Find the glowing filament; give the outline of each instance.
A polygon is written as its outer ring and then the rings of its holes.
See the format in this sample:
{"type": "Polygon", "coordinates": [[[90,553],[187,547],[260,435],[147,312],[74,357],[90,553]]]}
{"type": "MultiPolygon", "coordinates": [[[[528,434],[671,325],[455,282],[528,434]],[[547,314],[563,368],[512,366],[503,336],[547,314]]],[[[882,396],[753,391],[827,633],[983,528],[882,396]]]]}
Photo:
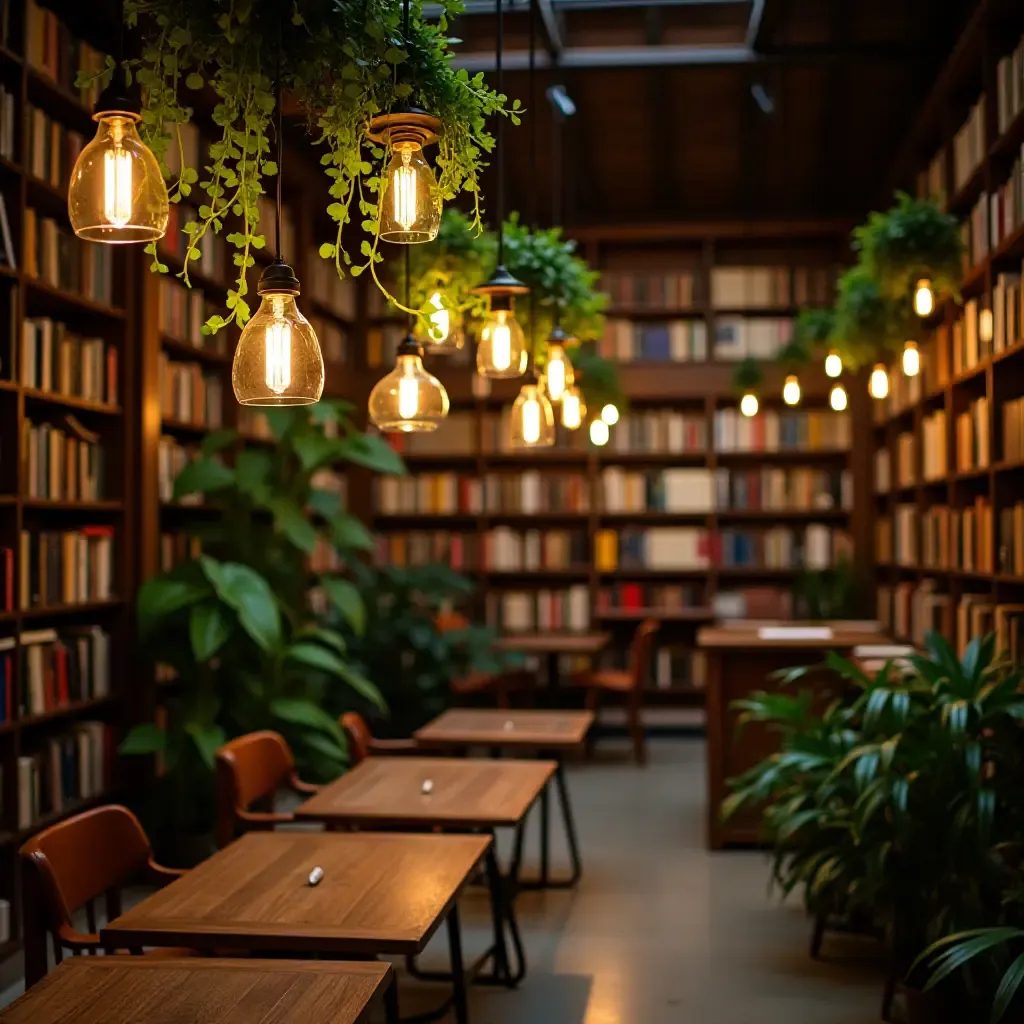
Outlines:
{"type": "Polygon", "coordinates": [[[392,186],[394,201],[394,218],[407,232],[417,221],[417,171],[411,165],[411,149],[407,148],[402,151],[402,164],[394,170],[392,186]]]}
{"type": "Polygon", "coordinates": [[[398,409],[400,419],[413,420],[419,412],[419,387],[416,378],[402,378],[398,385],[398,409]]]}
{"type": "Polygon", "coordinates": [[[826,375],[831,378],[836,378],[840,376],[843,368],[841,358],[835,350],[831,350],[827,355],[824,366],[826,375]]]}
{"type": "Polygon", "coordinates": [[[848,399],[846,391],[841,384],[836,384],[831,389],[829,398],[831,407],[834,411],[842,411],[846,409],[848,404],[848,399]]]}
{"type": "Polygon", "coordinates": [[[919,375],[921,366],[919,349],[915,341],[906,341],[902,357],[902,366],[904,374],[909,377],[919,375]]]}
{"type": "Polygon", "coordinates": [[[913,303],[914,309],[918,316],[923,317],[929,316],[934,310],[934,294],[932,289],[930,280],[926,279],[920,279],[917,283],[914,294],[913,303]]]}
{"type": "Polygon", "coordinates": [[[104,153],[104,215],[108,223],[117,227],[123,227],[131,222],[132,206],[132,154],[115,144],[115,148],[104,153]]]}
{"type": "MultiPolygon", "coordinates": [[[[265,380],[268,388],[276,394],[282,394],[291,386],[291,326],[282,319],[271,322],[265,329],[265,380]]],[[[275,299],[273,312],[279,316],[283,316],[283,302],[275,299]]]]}
{"type": "Polygon", "coordinates": [[[541,434],[541,405],[534,397],[525,402],[522,408],[522,434],[524,442],[531,444],[538,442],[541,434]]]}
{"type": "Polygon", "coordinates": [[[579,429],[582,421],[581,401],[578,393],[574,389],[570,389],[563,397],[561,407],[561,421],[563,426],[571,430],[579,429]]]}
{"type": "Polygon", "coordinates": [[[492,363],[495,369],[501,371],[507,370],[511,364],[511,331],[506,322],[506,312],[502,310],[497,313],[497,321],[492,328],[492,363]]]}

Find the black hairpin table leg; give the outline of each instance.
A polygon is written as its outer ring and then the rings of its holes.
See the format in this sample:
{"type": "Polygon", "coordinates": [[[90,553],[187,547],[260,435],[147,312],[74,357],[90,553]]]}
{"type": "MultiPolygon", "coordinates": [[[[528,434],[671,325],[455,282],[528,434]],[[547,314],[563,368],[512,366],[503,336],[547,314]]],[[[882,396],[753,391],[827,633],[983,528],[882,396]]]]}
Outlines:
{"type": "Polygon", "coordinates": [[[553,780],[541,793],[539,808],[541,819],[540,844],[540,873],[538,878],[520,882],[518,888],[528,890],[574,888],[582,875],[582,866],[570,797],[562,761],[559,757],[553,780]],[[550,788],[552,784],[556,787],[571,861],[571,873],[568,878],[552,879],[550,871],[550,788]]]}

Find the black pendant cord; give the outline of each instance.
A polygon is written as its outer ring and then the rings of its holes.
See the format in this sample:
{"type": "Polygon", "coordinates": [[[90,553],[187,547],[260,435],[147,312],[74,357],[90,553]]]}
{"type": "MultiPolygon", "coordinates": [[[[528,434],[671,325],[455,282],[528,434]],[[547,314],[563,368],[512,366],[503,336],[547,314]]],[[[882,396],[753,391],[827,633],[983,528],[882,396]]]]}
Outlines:
{"type": "Polygon", "coordinates": [[[275,247],[277,260],[283,263],[283,255],[281,249],[281,225],[283,201],[283,122],[282,99],[283,90],[282,85],[282,48],[280,32],[284,28],[279,19],[279,33],[276,60],[277,161],[276,201],[275,218],[275,247]]]}
{"type": "MultiPolygon", "coordinates": [[[[504,243],[503,220],[505,212],[505,162],[503,146],[504,128],[504,115],[499,115],[496,130],[496,146],[498,154],[497,181],[498,239],[498,266],[504,266],[504,243]]],[[[503,94],[503,0],[496,0],[496,89],[499,94],[503,94]]]]}
{"type": "Polygon", "coordinates": [[[409,0],[403,0],[403,39],[407,44],[409,40],[409,30],[410,4],[409,0]]]}
{"type": "MultiPolygon", "coordinates": [[[[530,112],[529,169],[530,208],[529,221],[531,236],[537,231],[536,173],[537,165],[537,111],[535,90],[536,68],[536,55],[535,24],[537,0],[529,0],[529,45],[528,68],[528,100],[530,112]]],[[[536,372],[536,346],[535,289],[531,288],[529,293],[528,324],[531,344],[530,359],[536,372]]]]}
{"type": "Polygon", "coordinates": [[[413,332],[413,315],[411,311],[411,245],[405,245],[404,259],[405,277],[405,303],[407,315],[407,331],[410,336],[413,332]]]}

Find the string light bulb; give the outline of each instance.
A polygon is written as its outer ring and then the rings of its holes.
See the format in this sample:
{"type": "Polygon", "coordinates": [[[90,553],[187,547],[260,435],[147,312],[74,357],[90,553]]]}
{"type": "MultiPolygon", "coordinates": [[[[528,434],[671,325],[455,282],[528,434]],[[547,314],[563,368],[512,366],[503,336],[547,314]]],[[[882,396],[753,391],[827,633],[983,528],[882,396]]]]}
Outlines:
{"type": "Polygon", "coordinates": [[[922,318],[929,316],[935,311],[935,297],[930,278],[920,278],[916,284],[913,299],[913,305],[915,313],[922,318]]]}
{"type": "Polygon", "coordinates": [[[510,422],[510,444],[513,449],[526,449],[552,446],[555,441],[555,429],[552,405],[542,387],[536,381],[523,385],[511,409],[510,422]]]}
{"type": "Polygon", "coordinates": [[[439,291],[434,291],[428,299],[423,310],[426,320],[424,343],[427,350],[435,354],[443,354],[463,348],[464,338],[456,313],[446,306],[444,295],[439,291]]]}
{"type": "Polygon", "coordinates": [[[620,416],[618,408],[613,403],[608,403],[603,406],[600,417],[603,422],[609,426],[613,426],[618,423],[620,416]]]}
{"type": "Polygon", "coordinates": [[[591,443],[599,447],[607,444],[610,437],[610,429],[608,423],[604,420],[599,418],[591,421],[589,429],[589,434],[591,443]]]}
{"type": "Polygon", "coordinates": [[[785,380],[782,395],[784,402],[790,406],[795,406],[800,403],[801,394],[801,390],[798,378],[795,374],[789,374],[785,380]]]}
{"type": "Polygon", "coordinates": [[[572,365],[565,352],[565,344],[572,339],[561,327],[557,326],[552,330],[548,340],[548,352],[545,373],[547,394],[551,402],[560,402],[568,391],[574,387],[574,373],[572,365]]]}
{"type": "Polygon", "coordinates": [[[921,365],[920,353],[916,341],[908,340],[905,344],[902,356],[902,367],[904,375],[908,377],[916,376],[920,373],[921,365]]]}
{"type": "Polygon", "coordinates": [[[411,334],[402,339],[397,351],[395,368],[374,385],[369,398],[368,409],[371,421],[381,430],[386,432],[423,433],[435,431],[449,411],[449,400],[446,390],[438,379],[426,371],[422,362],[423,349],[411,334]]]}
{"type": "Polygon", "coordinates": [[[489,311],[480,334],[477,351],[477,370],[480,375],[494,379],[518,377],[525,373],[528,361],[528,353],[523,331],[515,316],[514,308],[515,296],[528,293],[529,289],[515,278],[499,263],[489,280],[476,288],[475,292],[489,297],[489,311]]]}
{"type": "Polygon", "coordinates": [[[885,365],[880,362],[875,364],[869,379],[869,393],[871,397],[877,400],[881,400],[886,398],[889,392],[889,383],[888,374],[885,365]]]}
{"type": "Polygon", "coordinates": [[[829,398],[830,405],[833,410],[839,412],[843,411],[847,408],[848,402],[848,397],[845,389],[842,385],[837,383],[831,388],[829,398]]]}
{"type": "Polygon", "coordinates": [[[829,351],[826,357],[824,367],[826,375],[831,378],[837,378],[841,375],[843,368],[841,357],[837,351],[834,349],[829,351]]]}
{"type": "Polygon", "coordinates": [[[747,391],[742,397],[740,403],[740,411],[743,416],[750,418],[758,414],[759,404],[756,394],[747,391]]]}
{"type": "Polygon", "coordinates": [[[562,426],[569,430],[577,430],[581,426],[586,414],[586,407],[582,393],[579,388],[572,386],[563,396],[560,408],[562,426]]]}
{"type": "Polygon", "coordinates": [[[137,127],[141,120],[139,101],[123,80],[116,85],[112,82],[99,96],[93,116],[98,125],[95,137],[82,149],[71,172],[68,194],[68,213],[72,228],[77,236],[88,241],[109,244],[144,243],[160,239],[166,232],[169,210],[168,191],[157,159],[140,137],[137,127]]]}

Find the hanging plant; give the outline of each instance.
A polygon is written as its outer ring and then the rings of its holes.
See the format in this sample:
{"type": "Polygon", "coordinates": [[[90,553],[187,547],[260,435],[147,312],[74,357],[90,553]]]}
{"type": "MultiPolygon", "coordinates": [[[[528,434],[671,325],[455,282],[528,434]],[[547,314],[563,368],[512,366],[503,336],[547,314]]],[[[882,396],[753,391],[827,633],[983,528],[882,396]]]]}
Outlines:
{"type": "MultiPolygon", "coordinates": [[[[268,136],[275,107],[274,86],[279,66],[283,89],[305,112],[329,182],[327,211],[337,227],[333,238],[320,245],[320,256],[334,261],[338,274],[371,272],[375,279],[381,218],[381,169],[390,159],[390,144],[371,141],[367,134],[373,116],[417,107],[438,118],[436,161],[438,197],[446,201],[465,191],[473,197],[472,227],[480,229],[480,172],[494,144],[485,119],[496,112],[519,124],[518,104],[486,87],[482,76],[451,67],[446,14],[457,7],[456,0],[442,0],[442,16],[432,23],[423,19],[422,0],[412,0],[408,26],[403,25],[402,5],[391,0],[336,0],[332,3],[295,0],[289,11],[282,0],[126,0],[126,20],[145,40],[141,57],[128,63],[143,90],[143,136],[167,169],[166,154],[172,144],[183,157],[179,128],[194,116],[187,94],[208,88],[217,97],[211,120],[220,132],[202,168],[183,166],[169,188],[175,203],[200,188],[204,194],[197,221],[184,227],[188,237],[183,278],[188,283],[189,262],[198,259],[206,232],[227,233],[238,275],[227,296],[227,316],[211,316],[206,329],[214,331],[233,321],[244,323],[250,315],[246,274],[265,241],[257,204],[266,178],[277,174],[268,136]],[[366,234],[355,259],[342,242],[343,227],[355,221],[366,234]]],[[[150,245],[154,270],[167,271],[150,245]]]]}
{"type": "Polygon", "coordinates": [[[740,395],[755,391],[761,386],[763,379],[763,373],[761,364],[754,356],[747,356],[737,364],[734,370],[732,380],[732,386],[735,393],[740,395]]]}
{"type": "Polygon", "coordinates": [[[846,271],[839,279],[832,345],[839,353],[845,366],[854,370],[895,354],[901,350],[912,329],[909,302],[889,298],[884,294],[877,280],[867,268],[859,264],[846,271]]]}
{"type": "Polygon", "coordinates": [[[876,282],[882,295],[894,301],[908,301],[914,283],[921,278],[929,279],[936,294],[951,296],[959,301],[963,267],[963,245],[957,218],[940,210],[934,201],[915,199],[902,192],[896,192],[896,206],[884,212],[870,213],[867,223],[853,230],[853,245],[865,270],[876,282]]]}
{"type": "Polygon", "coordinates": [[[836,314],[834,309],[824,308],[808,308],[800,311],[794,323],[792,344],[797,345],[806,353],[807,361],[812,361],[821,350],[830,346],[835,332],[836,314]]]}

